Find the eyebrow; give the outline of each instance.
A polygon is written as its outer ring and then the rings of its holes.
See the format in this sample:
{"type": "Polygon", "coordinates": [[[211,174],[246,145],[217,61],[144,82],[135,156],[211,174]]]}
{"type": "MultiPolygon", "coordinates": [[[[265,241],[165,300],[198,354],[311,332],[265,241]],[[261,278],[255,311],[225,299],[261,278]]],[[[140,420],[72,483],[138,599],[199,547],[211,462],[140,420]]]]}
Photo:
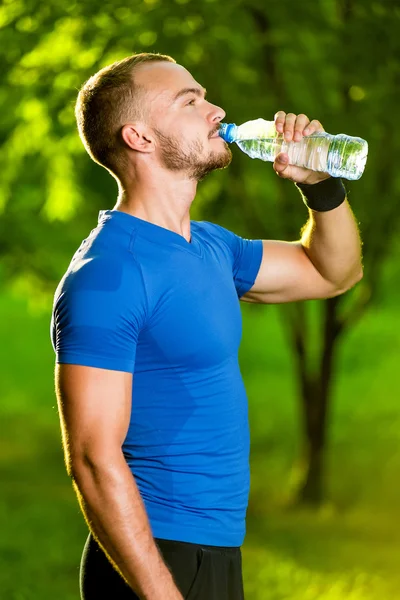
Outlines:
{"type": "Polygon", "coordinates": [[[181,97],[190,93],[194,94],[200,97],[206,96],[207,92],[208,91],[204,88],[192,87],[194,88],[184,88],[179,91],[173,98],[173,102],[175,102],[181,97]]]}

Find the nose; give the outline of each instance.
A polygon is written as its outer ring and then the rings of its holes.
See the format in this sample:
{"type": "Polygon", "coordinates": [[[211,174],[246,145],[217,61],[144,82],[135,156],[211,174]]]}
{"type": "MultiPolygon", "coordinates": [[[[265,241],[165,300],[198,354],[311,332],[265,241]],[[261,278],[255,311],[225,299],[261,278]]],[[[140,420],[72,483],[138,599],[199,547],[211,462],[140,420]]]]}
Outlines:
{"type": "Polygon", "coordinates": [[[218,106],[211,104],[210,103],[210,107],[209,118],[212,123],[219,123],[226,115],[225,111],[221,108],[218,106]]]}

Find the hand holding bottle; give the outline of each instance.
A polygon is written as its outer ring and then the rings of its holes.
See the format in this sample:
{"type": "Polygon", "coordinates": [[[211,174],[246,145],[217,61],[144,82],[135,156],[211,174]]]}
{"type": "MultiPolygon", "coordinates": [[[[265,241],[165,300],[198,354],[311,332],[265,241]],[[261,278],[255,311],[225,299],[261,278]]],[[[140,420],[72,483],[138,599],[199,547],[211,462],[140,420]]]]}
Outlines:
{"type": "MultiPolygon", "coordinates": [[[[278,111],[274,117],[275,127],[277,132],[283,134],[286,143],[293,141],[297,142],[301,141],[303,137],[308,136],[314,133],[325,131],[320,122],[314,119],[311,122],[305,114],[296,115],[292,113],[286,113],[283,111],[278,111]]],[[[273,167],[278,176],[298,183],[315,184],[331,176],[327,173],[323,173],[300,167],[289,164],[289,154],[282,152],[276,156],[273,167]]]]}

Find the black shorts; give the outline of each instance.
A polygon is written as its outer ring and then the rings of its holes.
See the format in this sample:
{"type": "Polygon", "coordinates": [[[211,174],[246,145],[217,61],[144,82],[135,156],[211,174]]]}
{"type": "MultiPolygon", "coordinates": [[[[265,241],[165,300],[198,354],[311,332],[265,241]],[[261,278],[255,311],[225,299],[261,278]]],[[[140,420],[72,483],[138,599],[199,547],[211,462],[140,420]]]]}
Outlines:
{"type": "MultiPolygon", "coordinates": [[[[162,555],[172,574],[178,588],[186,600],[244,600],[241,552],[240,547],[225,547],[202,545],[155,538],[156,543],[162,555]]],[[[138,597],[114,568],[90,533],[83,552],[80,570],[80,587],[82,600],[97,600],[101,599],[120,600],[139,600],[138,597]]]]}

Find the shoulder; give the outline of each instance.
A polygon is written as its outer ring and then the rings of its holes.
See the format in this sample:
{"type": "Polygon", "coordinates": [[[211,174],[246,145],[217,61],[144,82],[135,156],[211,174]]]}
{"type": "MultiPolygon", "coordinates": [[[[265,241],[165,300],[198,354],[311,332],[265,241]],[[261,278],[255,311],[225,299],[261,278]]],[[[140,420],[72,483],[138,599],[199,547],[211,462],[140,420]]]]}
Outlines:
{"type": "Polygon", "coordinates": [[[228,229],[217,224],[206,221],[199,222],[213,239],[215,244],[217,244],[231,261],[233,273],[235,278],[241,281],[248,280],[252,280],[257,273],[261,263],[263,251],[263,243],[261,239],[254,240],[242,237],[228,229]]]}
{"type": "Polygon", "coordinates": [[[98,248],[93,251],[74,256],[66,272],[57,286],[54,297],[54,310],[59,311],[63,309],[81,314],[85,312],[104,312],[111,317],[117,313],[130,314],[134,311],[139,311],[143,319],[147,313],[147,293],[140,265],[131,253],[127,252],[123,255],[119,253],[109,253],[98,248]]]}
{"type": "Polygon", "coordinates": [[[121,286],[126,287],[143,285],[142,271],[139,263],[135,258],[133,254],[129,252],[110,252],[107,248],[97,247],[82,253],[77,252],[72,259],[65,273],[60,282],[59,287],[67,288],[72,291],[95,290],[111,291],[119,289],[121,286]]]}
{"type": "Polygon", "coordinates": [[[235,234],[222,226],[212,222],[206,221],[192,221],[198,229],[203,231],[206,233],[214,235],[212,236],[217,236],[222,239],[226,239],[235,234]]]}
{"type": "Polygon", "coordinates": [[[238,253],[240,253],[244,244],[250,240],[243,238],[232,231],[218,224],[206,221],[197,222],[208,237],[216,244],[223,248],[228,250],[229,254],[231,254],[235,260],[238,253]]]}
{"type": "Polygon", "coordinates": [[[228,229],[218,224],[212,222],[206,221],[195,221],[196,225],[199,231],[201,231],[205,238],[209,239],[215,243],[226,246],[232,251],[238,236],[228,229]]]}

